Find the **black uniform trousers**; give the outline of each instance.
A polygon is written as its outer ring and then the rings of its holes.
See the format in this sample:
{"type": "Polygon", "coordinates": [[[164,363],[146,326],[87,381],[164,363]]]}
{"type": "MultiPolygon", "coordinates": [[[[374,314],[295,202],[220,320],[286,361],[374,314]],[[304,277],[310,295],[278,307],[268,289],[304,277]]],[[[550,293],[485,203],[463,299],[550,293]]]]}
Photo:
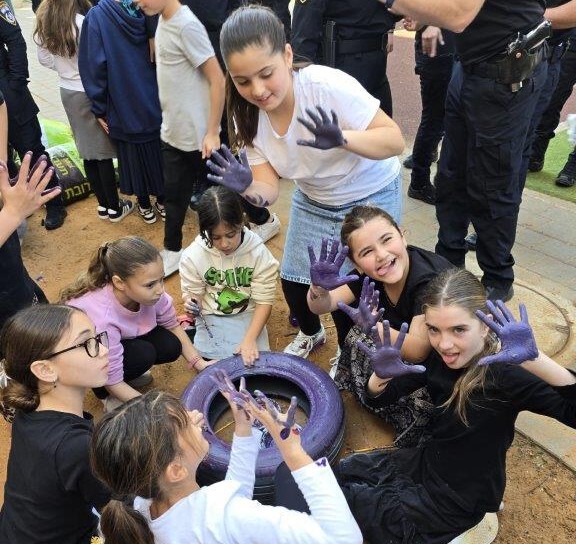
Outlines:
{"type": "MultiPolygon", "coordinates": [[[[392,96],[389,81],[386,73],[388,56],[385,50],[376,50],[366,52],[351,54],[340,54],[336,56],[335,63],[335,68],[342,70],[359,81],[367,91],[380,101],[380,107],[386,114],[392,117],[392,96]]],[[[387,41],[387,35],[384,39],[382,47],[385,49],[387,41]]]]}
{"type": "Polygon", "coordinates": [[[422,107],[421,119],[414,143],[412,154],[413,168],[411,174],[411,186],[415,188],[422,188],[430,183],[430,168],[433,156],[444,133],[445,100],[449,83],[451,78],[453,63],[453,55],[448,55],[436,58],[431,58],[421,53],[416,53],[416,73],[419,75],[422,107]]]}
{"type": "Polygon", "coordinates": [[[522,189],[521,185],[523,158],[531,119],[541,90],[546,80],[547,63],[544,59],[517,92],[512,92],[509,85],[500,84],[493,80],[466,73],[460,63],[456,61],[446,100],[445,134],[436,181],[436,212],[439,228],[436,252],[461,268],[465,265],[466,244],[464,239],[471,221],[478,236],[477,247],[477,260],[483,272],[482,284],[508,290],[514,279],[512,249],[514,244],[522,189]]]}
{"type": "MultiPolygon", "coordinates": [[[[37,159],[43,154],[47,157],[48,166],[52,166],[50,158],[41,140],[41,128],[37,116],[39,110],[30,92],[26,83],[19,84],[14,87],[15,83],[9,81],[8,76],[0,77],[0,90],[4,96],[8,115],[8,142],[17,153],[21,160],[29,150],[33,153],[31,164],[34,165],[37,159]]],[[[46,207],[63,206],[63,200],[61,194],[47,202],[46,207]]],[[[58,185],[59,180],[55,172],[46,188],[50,188],[58,185]]],[[[9,175],[14,176],[16,172],[11,171],[9,175]]]]}
{"type": "Polygon", "coordinates": [[[554,132],[559,123],[563,107],[570,96],[576,83],[576,38],[560,62],[560,72],[557,84],[555,89],[536,129],[532,149],[532,156],[541,160],[543,159],[550,141],[554,136],[554,132]]]}

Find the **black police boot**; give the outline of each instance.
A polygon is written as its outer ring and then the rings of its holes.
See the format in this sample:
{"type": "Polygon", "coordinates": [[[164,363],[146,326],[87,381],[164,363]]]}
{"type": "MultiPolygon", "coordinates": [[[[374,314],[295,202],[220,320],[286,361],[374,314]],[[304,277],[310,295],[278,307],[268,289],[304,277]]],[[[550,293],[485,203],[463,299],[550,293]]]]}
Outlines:
{"type": "Polygon", "coordinates": [[[65,219],[67,215],[67,212],[64,205],[52,205],[46,207],[46,217],[44,221],[44,225],[47,230],[54,230],[60,227],[64,224],[65,219]]]}
{"type": "Polygon", "coordinates": [[[533,155],[529,160],[528,169],[531,172],[538,172],[542,171],[544,164],[544,157],[537,156],[533,155]]]}
{"type": "Polygon", "coordinates": [[[466,245],[468,250],[471,251],[476,251],[477,240],[477,236],[476,232],[472,232],[466,236],[465,239],[466,245]]]}
{"type": "Polygon", "coordinates": [[[435,191],[435,187],[429,182],[418,189],[411,184],[409,185],[407,193],[409,197],[420,200],[428,204],[434,205],[436,196],[435,191]]]}
{"type": "Polygon", "coordinates": [[[493,301],[500,300],[506,302],[510,300],[514,295],[514,290],[512,284],[508,289],[492,286],[485,286],[486,295],[487,299],[493,301]]]}
{"type": "Polygon", "coordinates": [[[555,181],[556,185],[562,187],[571,187],[575,185],[576,181],[576,151],[573,151],[569,156],[567,162],[561,171],[558,175],[555,181]]]}
{"type": "MultiPolygon", "coordinates": [[[[414,166],[413,160],[413,156],[411,153],[403,162],[403,166],[408,169],[412,169],[414,166]]],[[[438,149],[433,152],[432,158],[432,162],[437,162],[439,158],[438,149]]]]}

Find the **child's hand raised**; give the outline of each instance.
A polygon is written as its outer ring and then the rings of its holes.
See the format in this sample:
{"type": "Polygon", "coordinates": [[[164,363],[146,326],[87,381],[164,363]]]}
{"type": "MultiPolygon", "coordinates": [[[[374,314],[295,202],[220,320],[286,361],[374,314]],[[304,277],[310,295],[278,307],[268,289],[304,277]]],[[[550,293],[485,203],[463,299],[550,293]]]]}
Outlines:
{"type": "Polygon", "coordinates": [[[246,408],[254,418],[259,420],[266,428],[278,446],[293,436],[299,442],[300,430],[294,426],[297,403],[297,397],[292,397],[290,405],[286,413],[284,414],[278,411],[275,405],[260,391],[255,391],[256,401],[252,396],[246,408]]]}
{"type": "Polygon", "coordinates": [[[225,187],[237,193],[244,193],[251,184],[253,180],[252,172],[249,165],[245,148],[240,151],[238,160],[226,145],[222,145],[220,151],[213,151],[211,155],[212,160],[208,160],[206,164],[211,171],[207,176],[209,180],[225,187]]]}
{"type": "Polygon", "coordinates": [[[380,340],[377,327],[372,327],[371,334],[376,350],[372,350],[369,346],[359,340],[357,343],[358,348],[366,354],[372,365],[375,374],[381,379],[386,379],[398,377],[408,374],[425,372],[426,368],[421,365],[409,365],[404,362],[401,355],[401,349],[408,327],[406,323],[402,324],[399,335],[393,346],[391,342],[390,327],[389,323],[386,319],[383,323],[383,341],[380,340]]]}
{"type": "Polygon", "coordinates": [[[308,244],[308,250],[310,262],[310,270],[311,284],[327,290],[333,290],[340,286],[359,279],[357,275],[339,276],[340,269],[345,260],[349,250],[347,246],[343,246],[339,249],[340,243],[336,240],[331,240],[331,247],[328,253],[328,246],[329,240],[323,237],[319,258],[317,259],[312,246],[308,244]]]}
{"type": "Polygon", "coordinates": [[[338,124],[338,118],[335,110],[331,110],[332,118],[330,118],[321,106],[316,106],[317,113],[306,107],[306,113],[312,121],[299,117],[296,119],[309,130],[316,137],[312,140],[306,140],[300,139],[296,141],[298,145],[311,147],[322,150],[326,150],[345,145],[347,142],[338,124]]]}
{"type": "Polygon", "coordinates": [[[520,321],[516,321],[513,315],[503,302],[499,300],[495,304],[491,301],[486,302],[493,319],[480,310],[476,311],[477,317],[499,337],[501,344],[501,350],[496,354],[484,357],[478,362],[480,366],[497,363],[519,364],[537,358],[539,354],[533,332],[528,321],[528,314],[524,304],[519,304],[520,321]]]}
{"type": "Polygon", "coordinates": [[[241,377],[238,390],[224,370],[216,370],[210,377],[229,404],[235,421],[235,433],[239,436],[250,436],[252,433],[252,426],[253,418],[248,409],[250,404],[251,394],[246,390],[245,378],[241,377]]]}
{"type": "Polygon", "coordinates": [[[375,284],[370,282],[370,278],[366,276],[363,281],[362,289],[359,300],[358,307],[354,308],[345,304],[341,301],[337,303],[338,308],[349,316],[356,325],[361,329],[363,333],[368,334],[379,321],[384,313],[384,309],[378,310],[380,292],[375,289],[375,284]]]}

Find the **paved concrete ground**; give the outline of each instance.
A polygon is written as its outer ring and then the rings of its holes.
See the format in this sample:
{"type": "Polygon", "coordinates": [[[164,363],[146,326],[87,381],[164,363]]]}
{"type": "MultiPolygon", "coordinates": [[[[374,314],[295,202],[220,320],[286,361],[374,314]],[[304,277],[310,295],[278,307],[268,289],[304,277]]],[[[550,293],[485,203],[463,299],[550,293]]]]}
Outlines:
{"type": "MultiPolygon", "coordinates": [[[[515,302],[521,300],[527,304],[541,347],[560,362],[575,369],[574,306],[576,299],[576,205],[528,190],[524,196],[514,255],[517,263],[515,268],[517,280],[515,302]]],[[[395,101],[395,116],[402,128],[409,146],[413,140],[419,119],[420,108],[418,82],[412,71],[412,44],[409,39],[397,36],[394,55],[389,67],[395,101]]],[[[56,74],[39,66],[31,37],[35,17],[28,6],[17,10],[17,16],[29,45],[30,88],[41,110],[41,116],[67,122],[61,105],[56,74]]],[[[519,421],[519,429],[576,470],[576,432],[547,419],[524,413],[519,421]]],[[[432,250],[436,241],[437,225],[433,207],[405,197],[404,225],[410,243],[432,250]]],[[[475,272],[479,272],[473,253],[467,258],[467,266],[475,272]]],[[[406,170],[405,187],[410,179],[406,170]]]]}

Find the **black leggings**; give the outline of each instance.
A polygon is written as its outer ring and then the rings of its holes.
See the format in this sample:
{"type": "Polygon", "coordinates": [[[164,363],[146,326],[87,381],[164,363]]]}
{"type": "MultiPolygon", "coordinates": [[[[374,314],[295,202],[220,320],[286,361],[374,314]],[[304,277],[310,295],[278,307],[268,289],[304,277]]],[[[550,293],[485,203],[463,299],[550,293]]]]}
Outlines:
{"type": "Polygon", "coordinates": [[[86,175],[96,196],[99,206],[116,211],[120,211],[119,199],[114,168],[112,159],[106,159],[104,160],[84,160],[84,164],[86,175]]]}
{"type": "Polygon", "coordinates": [[[282,279],[281,283],[285,299],[289,307],[291,315],[297,318],[301,331],[306,335],[311,336],[319,332],[321,327],[320,318],[309,309],[307,301],[307,293],[309,289],[309,285],[282,279]]]}
{"type": "MultiPolygon", "coordinates": [[[[141,376],[153,366],[175,361],[182,353],[182,346],[180,341],[174,334],[163,327],[158,326],[145,335],[132,339],[126,339],[121,341],[124,351],[123,355],[124,383],[141,376]]],[[[105,387],[94,388],[94,394],[101,399],[107,398],[109,394],[105,387]]]]}

